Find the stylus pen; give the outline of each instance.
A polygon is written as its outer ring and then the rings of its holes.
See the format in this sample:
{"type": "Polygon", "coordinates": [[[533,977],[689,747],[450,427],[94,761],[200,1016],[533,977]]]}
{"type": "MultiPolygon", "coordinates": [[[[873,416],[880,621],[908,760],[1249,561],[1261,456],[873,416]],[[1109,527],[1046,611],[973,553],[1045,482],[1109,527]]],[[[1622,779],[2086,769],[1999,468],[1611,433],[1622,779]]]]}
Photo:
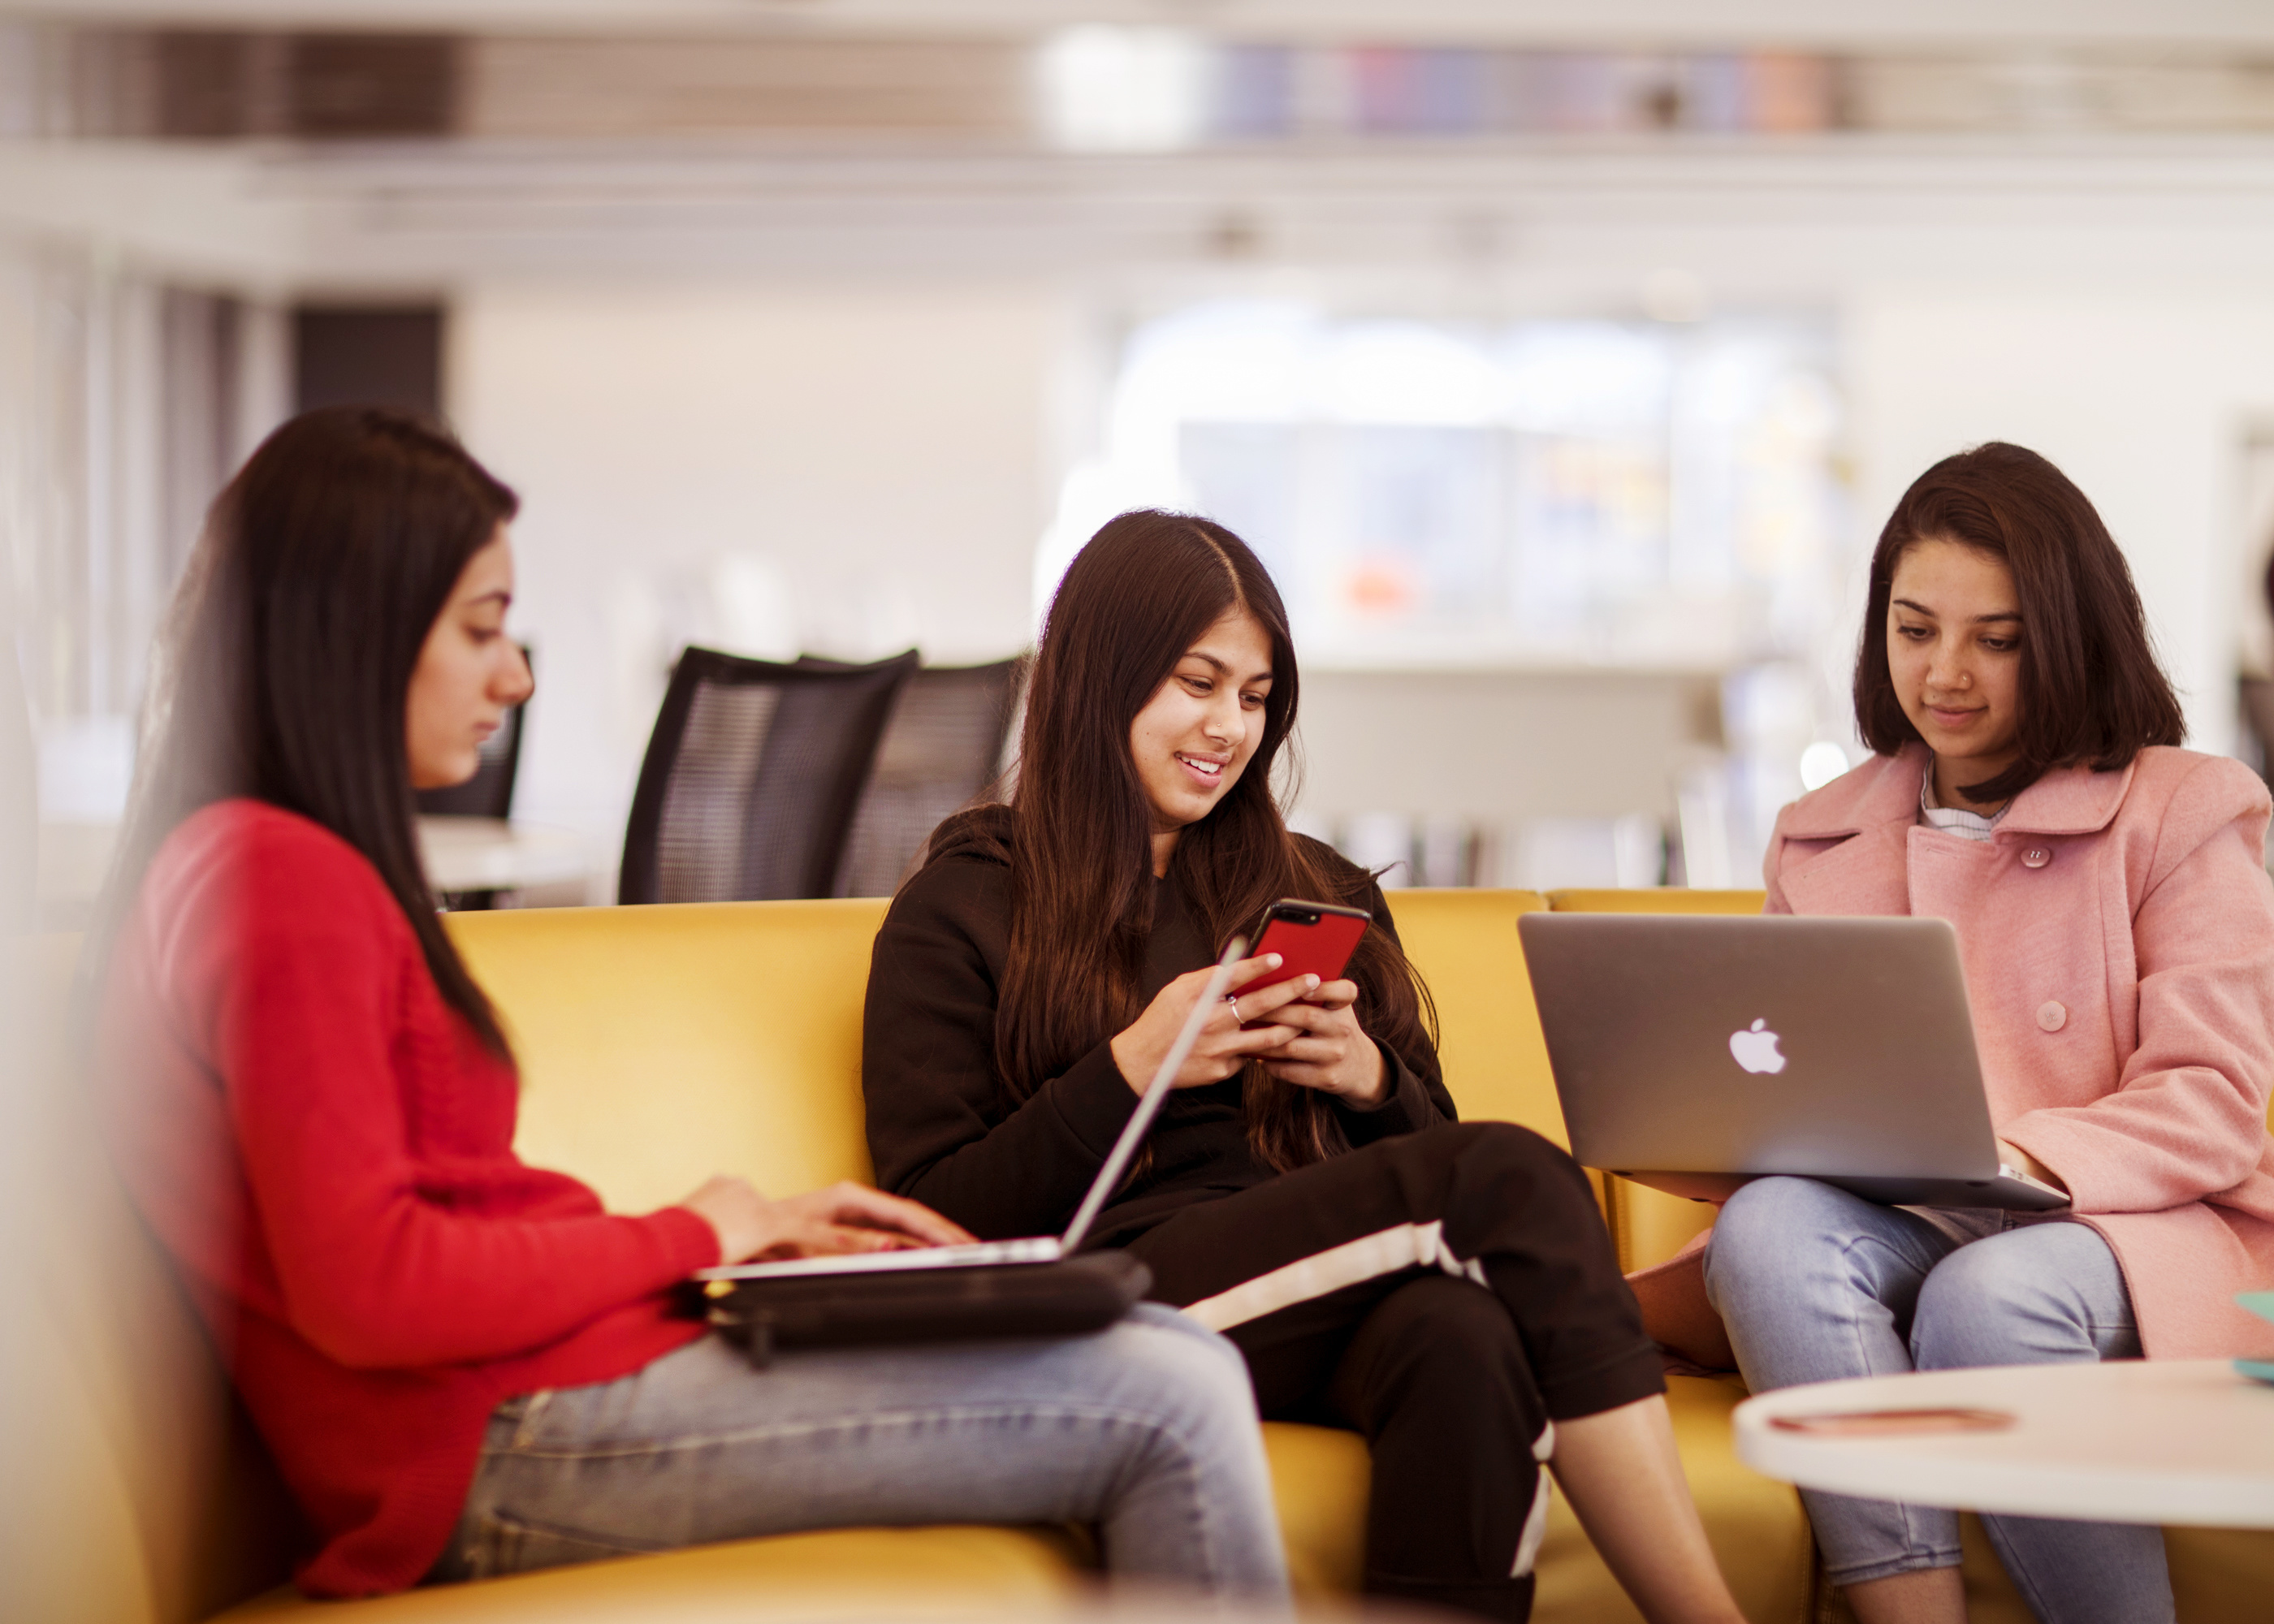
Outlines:
{"type": "Polygon", "coordinates": [[[1067,1255],[1078,1249],[1103,1203],[1117,1189],[1122,1175],[1170,1092],[1172,1081],[1196,1042],[1201,1031],[1223,1000],[1233,966],[1245,956],[1247,945],[1245,937],[1231,938],[1200,997],[1187,1016],[1175,1041],[1148,1086],[1137,1109],[1133,1124],[1126,1129],[1066,1232],[1063,1249],[1067,1255]]]}

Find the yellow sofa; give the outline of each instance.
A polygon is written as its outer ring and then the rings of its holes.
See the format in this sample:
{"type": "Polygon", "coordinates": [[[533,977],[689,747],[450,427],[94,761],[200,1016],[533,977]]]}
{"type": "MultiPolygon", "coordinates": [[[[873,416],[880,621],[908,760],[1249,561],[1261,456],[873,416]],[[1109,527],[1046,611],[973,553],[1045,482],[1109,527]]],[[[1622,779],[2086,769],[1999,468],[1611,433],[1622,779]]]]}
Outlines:
{"type": "MultiPolygon", "coordinates": [[[[885,905],[851,901],[453,916],[452,924],[471,966],[510,1022],[526,1076],[521,1148],[530,1161],[566,1168],[593,1183],[614,1205],[642,1209],[675,1198],[712,1167],[745,1173],[763,1188],[786,1192],[836,1177],[868,1177],[858,1082],[858,1029],[870,945],[885,905]]],[[[1401,930],[1438,1004],[1448,1079],[1465,1115],[1521,1121],[1561,1141],[1563,1132],[1515,928],[1517,915],[1546,904],[1531,892],[1407,891],[1394,903],[1401,930]]],[[[1736,1382],[1676,1379],[1675,1403],[1687,1463],[1718,1552],[1752,1619],[1799,1620],[1810,1595],[1810,1546],[1795,1494],[1735,1462],[1726,1417],[1743,1393],[1736,1382]]],[[[1366,1453],[1352,1434],[1277,1424],[1267,1430],[1293,1575],[1313,1594],[1353,1588],[1360,1568],[1366,1453]]],[[[1559,1499],[1540,1566],[1536,1617],[1545,1624],[1637,1618],[1559,1499]]]]}
{"type": "MultiPolygon", "coordinates": [[[[6,1451],[18,1492],[0,1522],[0,1569],[11,1617],[140,1624],[277,1617],[313,1606],[278,1586],[290,1513],[231,1405],[200,1334],[106,1173],[49,1020],[14,1055],[26,1075],[48,1080],[19,1102],[0,1236],[40,1235],[11,1356],[6,1451]]],[[[524,1067],[523,1154],[584,1177],[615,1206],[638,1210],[674,1199],[717,1169],[782,1192],[866,1172],[858,1083],[860,1007],[881,901],[841,901],[456,914],[451,929],[510,1026],[524,1067]]],[[[802,1617],[857,1590],[910,1616],[978,1616],[1061,1598],[1080,1580],[1076,1547],[1051,1530],[859,1530],[749,1541],[323,1608],[353,1619],[475,1621],[505,1618],[750,1616],[770,1598],[802,1617]]],[[[1405,891],[1393,898],[1401,929],[1438,1003],[1448,1079],[1465,1116],[1520,1121],[1561,1141],[1562,1126],[1514,923],[1548,901],[1530,893],[1405,891]]],[[[1674,1379],[1670,1394],[1685,1464],[1717,1551],[1750,1619],[1801,1624],[1818,1609],[1810,1543],[1795,1494],[1734,1460],[1727,1416],[1743,1394],[1736,1381],[1674,1379]]],[[[1291,1568],[1309,1596],[1347,1590],[1359,1573],[1367,1461],[1356,1438],[1324,1429],[1276,1425],[1266,1429],[1291,1568]]],[[[2263,1617],[2274,1545],[2265,1535],[2173,1533],[2186,1624],[2263,1617]]],[[[1540,1560],[1537,1617],[1545,1624],[1635,1618],[1559,1499],[1540,1560]]],[[[1628,1267],[1665,1256],[1710,1220],[1710,1210],[1610,1178],[1598,1180],[1628,1267]]],[[[1758,893],[1558,893],[1554,906],[1758,908],[1758,893]]],[[[72,944],[54,939],[11,969],[58,1011],[72,944]]],[[[2000,1581],[1980,1588],[1981,1620],[2012,1600],[2000,1581]]]]}

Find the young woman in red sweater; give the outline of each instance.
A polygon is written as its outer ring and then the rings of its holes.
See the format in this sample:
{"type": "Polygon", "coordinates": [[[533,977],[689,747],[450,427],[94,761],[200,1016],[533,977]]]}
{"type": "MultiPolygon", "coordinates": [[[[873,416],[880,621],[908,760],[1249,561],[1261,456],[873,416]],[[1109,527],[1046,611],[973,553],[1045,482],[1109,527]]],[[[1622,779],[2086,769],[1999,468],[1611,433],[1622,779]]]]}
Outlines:
{"type": "Polygon", "coordinates": [[[502,627],[512,590],[511,495],[444,434],[394,413],[335,409],[278,430],[222,495],[175,603],[154,685],[154,741],[145,754],[99,933],[94,1061],[124,1177],[180,1271],[319,1542],[298,1571],[312,1594],[344,1596],[767,1532],[865,1523],[1096,1522],[1114,1572],[1272,1597],[1285,1583],[1251,1398],[1231,1348],[1189,1321],[1148,1306],[1096,1338],[786,1355],[763,1372],[671,1307],[670,1287],[720,1260],[954,1242],[965,1232],[918,1204],[849,1184],[778,1201],[721,1176],[658,1213],[614,1215],[574,1178],[524,1166],[511,1152],[518,1081],[500,1024],[443,931],[416,855],[412,790],[469,778],[481,742],[531,689],[526,665],[502,627]]]}

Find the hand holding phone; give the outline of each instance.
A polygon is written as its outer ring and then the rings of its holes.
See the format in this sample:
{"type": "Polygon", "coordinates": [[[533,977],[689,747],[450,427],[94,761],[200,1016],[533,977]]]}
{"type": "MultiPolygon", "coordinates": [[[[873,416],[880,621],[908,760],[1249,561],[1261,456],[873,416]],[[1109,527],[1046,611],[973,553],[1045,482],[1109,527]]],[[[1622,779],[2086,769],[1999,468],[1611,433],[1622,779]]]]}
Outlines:
{"type": "Polygon", "coordinates": [[[1267,1071],[1282,1081],[1329,1094],[1357,1104],[1372,1104],[1381,1100],[1390,1078],[1381,1049],[1361,1028],[1353,1008],[1357,989],[1343,974],[1372,917],[1365,909],[1284,898],[1268,908],[1256,951],[1278,954],[1282,967],[1249,983],[1249,991],[1284,983],[1293,976],[1317,976],[1317,984],[1299,999],[1278,1008],[1269,1018],[1276,1026],[1293,1029],[1286,1041],[1259,1056],[1267,1071]]]}
{"type": "Polygon", "coordinates": [[[1305,974],[1316,974],[1321,984],[1339,980],[1372,918],[1366,909],[1283,898],[1269,906],[1254,951],[1258,956],[1276,953],[1281,959],[1281,967],[1248,982],[1248,990],[1257,990],[1305,974]]]}
{"type": "MultiPolygon", "coordinates": [[[[1238,1074],[1247,1062],[1276,1049],[1298,1034],[1294,1026],[1278,1024],[1280,1011],[1315,989],[1307,976],[1291,983],[1281,977],[1275,988],[1261,989],[1261,978],[1272,977],[1283,967],[1274,956],[1259,953],[1233,964],[1226,993],[1212,998],[1212,1011],[1176,1076],[1173,1086],[1182,1089],[1219,1082],[1238,1074]]],[[[1178,976],[1163,986],[1133,1023],[1111,1040],[1110,1047],[1118,1070],[1133,1091],[1142,1095],[1159,1063],[1170,1050],[1196,1001],[1207,994],[1215,966],[1178,976]]]]}

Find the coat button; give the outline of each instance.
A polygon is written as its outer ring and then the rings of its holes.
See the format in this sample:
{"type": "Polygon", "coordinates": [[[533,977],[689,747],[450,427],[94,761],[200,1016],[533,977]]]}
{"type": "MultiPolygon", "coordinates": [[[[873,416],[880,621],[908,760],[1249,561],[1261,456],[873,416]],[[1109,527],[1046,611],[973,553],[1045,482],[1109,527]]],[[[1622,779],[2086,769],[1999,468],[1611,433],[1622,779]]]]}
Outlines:
{"type": "Polygon", "coordinates": [[[2049,1000],[2039,1006],[2037,1014],[2037,1023],[2044,1031],[2050,1034],[2059,1030],[2065,1026],[2067,1011],[2060,1003],[2049,1000]]]}
{"type": "Polygon", "coordinates": [[[2053,855],[2049,849],[2042,847],[2032,847],[2024,852],[2022,860],[2025,866],[2032,869],[2042,868],[2051,862],[2053,855]]]}

